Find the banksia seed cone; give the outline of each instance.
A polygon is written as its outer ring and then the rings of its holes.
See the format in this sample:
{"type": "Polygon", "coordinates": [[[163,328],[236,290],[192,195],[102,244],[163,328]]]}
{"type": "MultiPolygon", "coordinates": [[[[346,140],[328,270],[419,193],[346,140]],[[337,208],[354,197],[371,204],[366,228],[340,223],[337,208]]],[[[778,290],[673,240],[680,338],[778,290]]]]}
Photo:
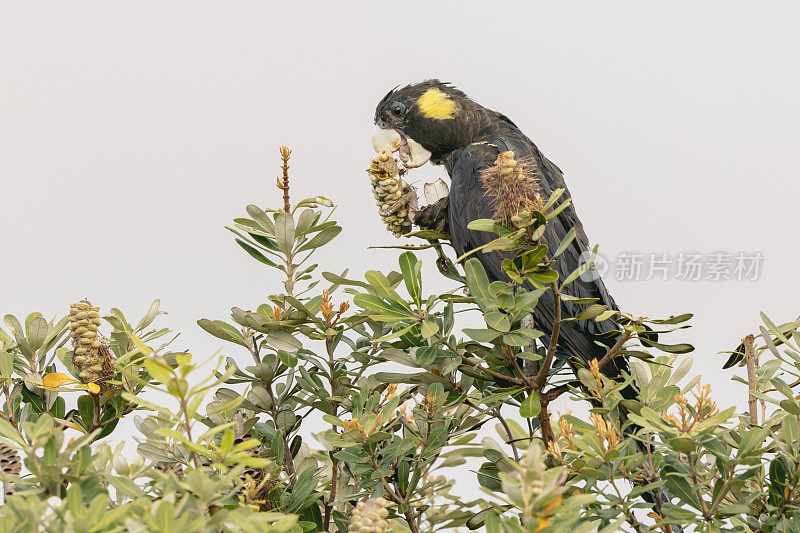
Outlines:
{"type": "MultiPolygon", "coordinates": [[[[0,471],[5,474],[12,475],[19,475],[21,468],[21,462],[20,457],[17,451],[2,443],[0,443],[0,471]]],[[[6,480],[3,484],[4,499],[6,499],[12,495],[14,491],[14,483],[6,480]]]]}
{"type": "Polygon", "coordinates": [[[540,194],[539,175],[538,167],[533,159],[515,160],[513,151],[507,151],[498,155],[495,166],[481,171],[481,178],[491,205],[495,213],[494,218],[498,223],[519,225],[519,223],[530,220],[530,211],[541,209],[542,205],[542,199],[540,194]]]}
{"type": "Polygon", "coordinates": [[[114,365],[110,355],[104,348],[97,332],[98,327],[101,323],[98,307],[93,307],[88,301],[84,300],[70,305],[69,329],[73,342],[73,350],[72,361],[81,380],[85,383],[97,381],[100,377],[112,373],[114,365]]]}
{"type": "Polygon", "coordinates": [[[409,216],[408,206],[394,206],[411,188],[400,176],[397,160],[384,152],[373,158],[369,169],[370,179],[374,197],[379,208],[379,213],[386,226],[387,230],[399,237],[411,231],[412,222],[409,216]],[[395,211],[394,207],[399,207],[395,211]]]}
{"type": "Polygon", "coordinates": [[[389,514],[386,508],[387,501],[383,498],[375,498],[365,501],[358,502],[358,503],[353,511],[348,529],[349,533],[385,533],[391,530],[391,526],[386,518],[389,514]]]}
{"type": "Polygon", "coordinates": [[[174,474],[177,478],[182,479],[184,476],[184,470],[182,464],[175,462],[157,462],[154,466],[156,470],[166,473],[170,473],[174,474]]]}

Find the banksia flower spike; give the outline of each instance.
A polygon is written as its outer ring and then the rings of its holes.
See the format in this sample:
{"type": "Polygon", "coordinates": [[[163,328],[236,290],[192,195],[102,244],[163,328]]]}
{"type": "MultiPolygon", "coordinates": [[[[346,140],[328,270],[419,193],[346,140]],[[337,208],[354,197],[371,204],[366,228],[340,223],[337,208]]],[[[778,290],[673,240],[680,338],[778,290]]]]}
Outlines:
{"type": "Polygon", "coordinates": [[[542,209],[541,191],[538,178],[539,174],[538,167],[533,159],[516,160],[514,151],[507,151],[498,155],[495,166],[481,171],[481,178],[491,206],[495,214],[494,218],[499,223],[521,227],[531,220],[531,211],[542,209]]]}
{"type": "Polygon", "coordinates": [[[385,533],[391,530],[391,526],[386,518],[389,514],[386,508],[387,502],[384,498],[373,498],[368,500],[359,502],[353,511],[348,529],[349,533],[385,533]]]}
{"type": "Polygon", "coordinates": [[[105,376],[113,373],[114,363],[109,352],[103,345],[97,332],[98,327],[101,323],[98,307],[93,307],[90,302],[84,300],[70,305],[69,327],[73,345],[72,361],[80,379],[84,383],[94,382],[105,376]]]}
{"type": "MultiPolygon", "coordinates": [[[[3,474],[12,475],[19,475],[21,468],[21,461],[18,452],[12,448],[0,442],[0,470],[3,474]]],[[[9,481],[4,481],[3,485],[4,501],[8,499],[14,492],[14,483],[9,481]]]]}
{"type": "Polygon", "coordinates": [[[379,213],[388,230],[398,237],[411,232],[413,211],[416,211],[416,196],[410,186],[400,176],[400,170],[397,164],[397,160],[385,152],[374,157],[368,170],[374,197],[379,208],[379,213]]]}

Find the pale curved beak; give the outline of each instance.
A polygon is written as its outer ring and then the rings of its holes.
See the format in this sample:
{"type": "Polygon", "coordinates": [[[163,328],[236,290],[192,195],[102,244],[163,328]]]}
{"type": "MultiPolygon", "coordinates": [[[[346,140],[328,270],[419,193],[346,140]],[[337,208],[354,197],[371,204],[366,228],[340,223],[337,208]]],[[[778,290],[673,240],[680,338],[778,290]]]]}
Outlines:
{"type": "Polygon", "coordinates": [[[372,136],[372,144],[374,149],[377,153],[386,152],[391,153],[398,152],[399,157],[406,167],[415,168],[424,165],[433,155],[420,144],[406,136],[392,129],[384,129],[377,126],[373,129],[372,136]]]}

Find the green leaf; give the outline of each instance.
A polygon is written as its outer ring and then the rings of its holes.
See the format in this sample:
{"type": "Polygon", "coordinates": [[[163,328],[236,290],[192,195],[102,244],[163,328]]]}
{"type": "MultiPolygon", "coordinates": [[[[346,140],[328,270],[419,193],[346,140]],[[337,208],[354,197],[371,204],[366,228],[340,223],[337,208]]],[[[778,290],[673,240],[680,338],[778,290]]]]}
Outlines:
{"type": "Polygon", "coordinates": [[[675,451],[683,453],[694,452],[697,446],[693,439],[689,437],[676,437],[669,440],[670,445],[675,451]]]}
{"type": "Polygon", "coordinates": [[[665,479],[666,485],[670,493],[676,496],[689,505],[698,509],[700,508],[700,504],[695,493],[687,479],[677,474],[667,475],[665,479]]]}
{"type": "Polygon", "coordinates": [[[365,272],[365,278],[379,297],[401,306],[410,310],[407,304],[394,289],[391,283],[385,275],[380,272],[373,270],[365,272]]]}
{"type": "Polygon", "coordinates": [[[519,253],[514,259],[515,263],[519,260],[524,268],[534,268],[540,264],[545,257],[548,251],[547,245],[539,244],[529,250],[519,253]]]}
{"type": "Polygon", "coordinates": [[[509,331],[511,326],[509,316],[499,311],[490,311],[484,315],[485,320],[488,326],[493,329],[505,333],[509,331]]]}
{"type": "Polygon", "coordinates": [[[421,334],[424,339],[429,338],[434,335],[439,331],[439,326],[435,321],[427,320],[421,323],[421,334]]]}
{"type": "Polygon", "coordinates": [[[476,513],[470,517],[466,523],[468,530],[477,530],[485,525],[486,533],[501,533],[499,517],[494,513],[492,506],[476,513]]]}
{"type": "Polygon", "coordinates": [[[277,350],[281,350],[292,354],[303,348],[302,347],[302,343],[288,332],[280,330],[272,330],[268,335],[266,340],[268,344],[277,350]]]}
{"type": "Polygon", "coordinates": [[[412,324],[398,330],[390,332],[390,333],[385,335],[378,338],[372,339],[372,343],[384,342],[403,336],[417,326],[417,324],[412,324]]]}
{"type": "Polygon", "coordinates": [[[197,321],[198,325],[207,332],[216,337],[246,347],[247,345],[240,331],[231,325],[219,320],[215,321],[207,319],[201,319],[197,321]]]}
{"type": "Polygon", "coordinates": [[[150,375],[151,376],[162,384],[166,384],[173,379],[173,374],[171,368],[165,364],[158,362],[152,358],[144,359],[144,364],[145,368],[150,375]]]}
{"type": "Polygon", "coordinates": [[[479,260],[475,258],[471,258],[464,265],[467,284],[471,295],[477,301],[481,298],[492,298],[488,288],[489,284],[488,276],[479,260]]]}
{"type": "Polygon", "coordinates": [[[417,237],[421,239],[433,240],[440,239],[449,239],[449,236],[446,234],[431,230],[418,230],[405,234],[406,237],[417,237]]]}
{"type": "Polygon", "coordinates": [[[94,417],[94,401],[91,395],[83,395],[78,398],[77,403],[78,411],[83,422],[85,428],[88,428],[92,425],[94,417]]]}
{"type": "Polygon", "coordinates": [[[4,316],[4,321],[10,330],[20,350],[26,357],[30,357],[33,353],[25,337],[24,331],[18,319],[12,315],[8,314],[4,316]]]}
{"type": "Polygon", "coordinates": [[[619,314],[619,311],[613,310],[607,310],[602,313],[596,317],[595,316],[595,321],[600,322],[607,320],[619,314]]]}
{"type": "Polygon", "coordinates": [[[421,275],[421,263],[412,252],[408,251],[401,254],[399,259],[399,263],[406,289],[418,306],[421,305],[422,284],[421,275]]]}
{"type": "Polygon", "coordinates": [[[685,313],[677,316],[673,316],[667,319],[655,320],[650,321],[655,324],[672,325],[676,325],[687,321],[693,317],[693,314],[689,313],[685,313]]]}
{"type": "Polygon", "coordinates": [[[509,334],[503,335],[503,343],[510,346],[516,346],[518,347],[529,346],[531,342],[529,338],[523,335],[517,334],[515,331],[509,334]]]}
{"type": "Polygon", "coordinates": [[[788,414],[783,417],[783,421],[782,436],[784,441],[790,449],[797,449],[797,446],[800,445],[800,427],[799,427],[796,415],[788,414]]]}
{"type": "Polygon", "coordinates": [[[319,216],[317,212],[312,209],[304,209],[299,216],[298,219],[295,230],[295,234],[298,236],[304,235],[312,226],[319,216]]]}
{"type": "Polygon", "coordinates": [[[594,304],[580,312],[577,317],[578,320],[591,319],[595,318],[603,313],[607,310],[607,306],[599,304],[594,304]]]}
{"type": "Polygon", "coordinates": [[[156,298],[152,303],[146,314],[139,323],[136,328],[136,331],[141,331],[145,328],[152,324],[156,317],[158,316],[160,308],[160,300],[156,298]]]}
{"type": "Polygon", "coordinates": [[[294,222],[290,214],[283,213],[277,213],[275,220],[275,233],[276,243],[278,247],[283,253],[288,255],[291,251],[294,244],[295,232],[294,222]]]}
{"type": "Polygon", "coordinates": [[[344,421],[337,417],[333,415],[327,414],[323,414],[323,420],[324,420],[333,425],[336,426],[340,427],[344,427],[345,425],[344,421]]]}
{"type": "Polygon", "coordinates": [[[247,394],[246,398],[249,403],[264,410],[270,410],[274,403],[269,392],[266,388],[259,386],[254,386],[247,394]]]}
{"type": "Polygon", "coordinates": [[[0,436],[8,439],[23,447],[27,446],[20,434],[9,421],[4,418],[0,418],[0,436]]]}
{"type": "Polygon", "coordinates": [[[560,204],[551,211],[546,214],[546,219],[551,220],[559,214],[571,204],[571,199],[567,198],[560,204]]]}
{"type": "Polygon", "coordinates": [[[559,275],[557,271],[547,268],[545,269],[539,270],[528,273],[527,276],[530,280],[544,285],[548,285],[557,281],[559,277],[559,275]]]}
{"type": "Polygon", "coordinates": [[[543,212],[550,208],[560,197],[564,194],[565,190],[564,188],[560,188],[553,191],[553,192],[548,200],[542,208],[543,212]]]}
{"type": "Polygon", "coordinates": [[[800,416],[800,406],[796,400],[783,399],[785,400],[781,400],[779,404],[781,408],[794,416],[800,416]]]}
{"type": "Polygon", "coordinates": [[[500,237],[491,241],[485,245],[481,247],[482,251],[487,252],[500,251],[504,251],[513,249],[517,244],[517,240],[512,238],[504,237],[500,237]]]}
{"type": "Polygon", "coordinates": [[[523,401],[520,406],[519,411],[521,416],[525,418],[529,418],[537,416],[541,410],[541,406],[538,395],[533,393],[526,397],[523,401]]]}
{"type": "Polygon", "coordinates": [[[27,339],[31,350],[34,351],[38,350],[44,343],[46,339],[48,330],[48,323],[44,318],[37,314],[34,316],[28,317],[27,326],[27,339]]]}
{"type": "Polygon", "coordinates": [[[409,310],[402,308],[398,305],[394,305],[376,296],[370,294],[360,293],[355,295],[353,300],[356,305],[369,312],[376,320],[393,321],[416,318],[414,313],[409,310]]]}
{"type": "Polygon", "coordinates": [[[515,295],[515,311],[533,311],[537,305],[539,299],[545,291],[544,289],[535,290],[522,292],[522,290],[515,295]]]}
{"type": "Polygon", "coordinates": [[[312,239],[301,246],[297,251],[300,252],[313,249],[318,248],[326,244],[336,237],[343,229],[339,226],[334,226],[325,229],[316,234],[312,239]]]}
{"type": "Polygon", "coordinates": [[[477,231],[489,232],[494,233],[498,233],[502,229],[491,219],[477,219],[470,222],[467,227],[472,230],[477,231]]]}
{"type": "Polygon", "coordinates": [[[146,443],[140,443],[137,447],[137,453],[143,457],[155,461],[170,462],[174,461],[174,457],[161,448],[152,444],[146,443]]]}
{"type": "Polygon", "coordinates": [[[691,344],[683,343],[671,345],[664,344],[653,341],[645,337],[640,337],[640,340],[644,345],[656,348],[667,353],[680,354],[688,353],[694,350],[694,348],[691,344]]]}
{"type": "Polygon", "coordinates": [[[278,353],[279,357],[284,364],[289,368],[293,368],[297,365],[298,361],[297,357],[288,353],[288,352],[281,350],[278,353]]]}
{"type": "Polygon", "coordinates": [[[576,235],[575,229],[573,226],[565,236],[553,254],[553,258],[557,257],[564,252],[574,239],[576,235]]]}
{"type": "MultiPolygon", "coordinates": [[[[662,506],[662,510],[667,518],[689,521],[695,523],[699,523],[696,513],[692,511],[670,503],[664,503],[662,506]]],[[[695,507],[699,506],[699,503],[691,505],[695,507]]]]}
{"type": "Polygon", "coordinates": [[[596,244],[592,251],[589,259],[574,270],[568,275],[561,285],[562,289],[586,272],[590,269],[593,264],[596,257],[599,246],[596,244]]]}
{"type": "Polygon", "coordinates": [[[487,329],[480,329],[464,328],[462,332],[472,339],[478,342],[484,343],[488,343],[493,341],[498,338],[502,334],[499,332],[487,329]]]}
{"type": "Polygon", "coordinates": [[[491,463],[484,463],[479,469],[477,475],[478,481],[481,486],[491,491],[498,492],[502,491],[502,485],[499,478],[498,468],[491,463]]]}
{"type": "Polygon", "coordinates": [[[0,351],[0,379],[6,379],[12,376],[13,370],[13,356],[9,353],[5,351],[0,351]]]}
{"type": "Polygon", "coordinates": [[[252,217],[254,221],[263,231],[269,235],[275,235],[275,226],[268,216],[262,209],[255,205],[251,204],[246,207],[247,213],[252,217]]]}
{"type": "Polygon", "coordinates": [[[269,259],[254,247],[240,239],[235,239],[235,242],[241,246],[249,255],[258,261],[266,265],[273,267],[278,266],[274,262],[269,259]]]}
{"type": "Polygon", "coordinates": [[[358,286],[364,288],[369,288],[368,284],[361,281],[356,280],[352,280],[342,277],[347,272],[345,271],[342,276],[334,274],[330,272],[322,272],[322,277],[331,283],[337,285],[341,285],[358,286]]]}

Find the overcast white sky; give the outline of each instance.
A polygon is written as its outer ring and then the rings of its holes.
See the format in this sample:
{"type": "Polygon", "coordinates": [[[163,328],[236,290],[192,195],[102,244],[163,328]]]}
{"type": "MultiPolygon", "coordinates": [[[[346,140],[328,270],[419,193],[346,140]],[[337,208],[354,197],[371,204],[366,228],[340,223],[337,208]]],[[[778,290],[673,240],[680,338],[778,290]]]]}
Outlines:
{"type": "MultiPolygon", "coordinates": [[[[778,323],[797,318],[798,236],[797,226],[800,93],[798,10],[795,3],[683,2],[457,2],[118,2],[1,2],[0,7],[0,269],[0,312],[24,315],[37,309],[49,316],[66,312],[69,302],[86,297],[106,310],[114,305],[137,317],[158,297],[169,314],[165,322],[183,333],[177,345],[205,357],[224,345],[195,326],[198,317],[227,318],[230,306],[254,307],[280,288],[272,274],[240,251],[224,226],[250,203],[278,206],[280,193],[274,187],[280,144],[292,146],[293,198],[322,194],[335,199],[344,233],[319,258],[325,270],[388,268],[396,264],[396,252],[367,249],[367,245],[397,243],[380,225],[364,171],[371,153],[369,138],[375,104],[392,87],[435,76],[453,82],[481,103],[506,113],[562,168],[590,237],[612,259],[622,252],[762,252],[763,268],[757,281],[617,281],[612,271],[606,282],[622,309],[655,317],[692,311],[694,327],[681,338],[697,346],[695,368],[720,392],[720,403],[745,401],[717,352],[734,348],[742,336],[756,329],[762,309],[778,323]]],[[[426,165],[411,175],[423,182],[441,176],[443,170],[426,165]]],[[[430,274],[425,287],[445,287],[430,274]]]]}

